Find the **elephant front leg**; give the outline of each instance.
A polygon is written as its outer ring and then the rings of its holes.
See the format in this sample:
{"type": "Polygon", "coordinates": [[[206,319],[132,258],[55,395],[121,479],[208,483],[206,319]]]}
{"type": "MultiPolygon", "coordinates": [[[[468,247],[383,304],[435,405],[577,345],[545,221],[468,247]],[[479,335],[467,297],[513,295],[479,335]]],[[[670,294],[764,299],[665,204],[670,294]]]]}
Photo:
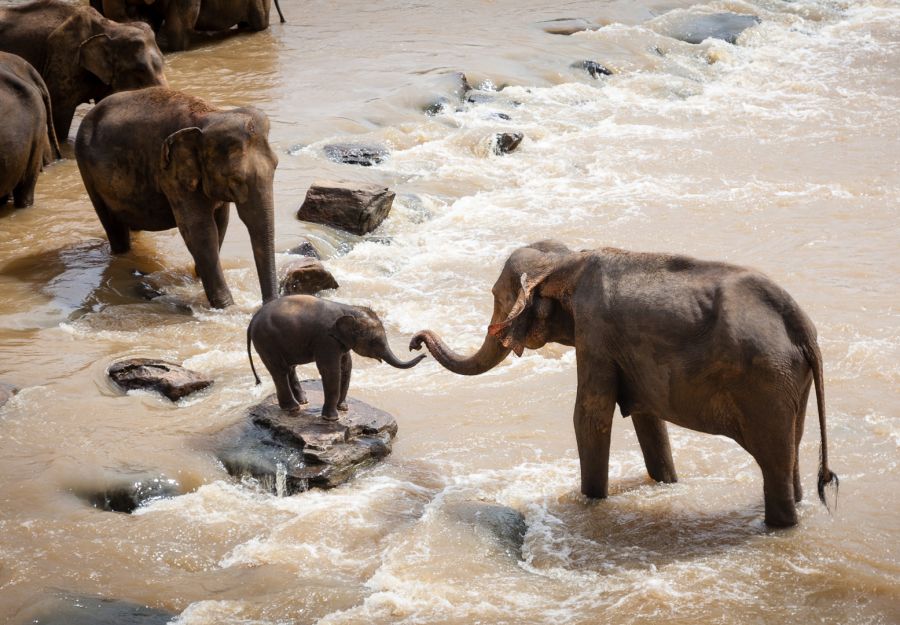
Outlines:
{"type": "Polygon", "coordinates": [[[180,232],[195,262],[196,271],[200,278],[210,305],[214,308],[224,308],[233,304],[233,299],[226,283],[219,257],[219,246],[218,231],[212,211],[200,202],[187,202],[187,206],[183,205],[173,206],[173,212],[180,232]]]}
{"type": "Polygon", "coordinates": [[[615,402],[615,375],[613,367],[601,366],[578,358],[578,388],[574,416],[574,424],[581,471],[581,492],[586,496],[592,498],[606,498],[608,494],[608,471],[611,431],[615,402]]]}
{"type": "Polygon", "coordinates": [[[352,370],[352,360],[350,352],[346,352],[341,357],[341,379],[340,394],[337,406],[337,409],[341,411],[348,411],[347,397],[352,370]]]}
{"type": "Polygon", "coordinates": [[[338,419],[338,405],[342,386],[341,375],[341,353],[333,353],[335,354],[317,355],[316,362],[317,368],[321,376],[324,394],[324,401],[322,411],[322,418],[333,421],[338,419]]]}
{"type": "Polygon", "coordinates": [[[677,482],[677,477],[672,457],[671,450],[666,424],[663,420],[650,415],[634,414],[632,419],[648,473],[652,479],[659,482],[670,483],[677,482]]]}

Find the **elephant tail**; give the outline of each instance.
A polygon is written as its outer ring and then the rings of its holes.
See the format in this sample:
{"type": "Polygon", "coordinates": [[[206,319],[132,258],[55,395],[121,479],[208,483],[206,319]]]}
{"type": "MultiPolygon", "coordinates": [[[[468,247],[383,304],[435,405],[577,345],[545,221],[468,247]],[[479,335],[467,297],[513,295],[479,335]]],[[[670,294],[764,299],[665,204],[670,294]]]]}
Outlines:
{"type": "Polygon", "coordinates": [[[279,15],[280,21],[281,23],[285,23],[286,21],[281,10],[280,5],[278,0],[274,0],[275,6],[277,11],[279,15]]]}
{"type": "Polygon", "coordinates": [[[817,487],[818,495],[823,505],[828,506],[825,496],[825,486],[833,481],[835,488],[835,499],[839,485],[839,477],[829,469],[828,462],[825,403],[824,398],[824,384],[821,352],[814,338],[806,346],[806,356],[813,371],[813,377],[817,400],[817,409],[818,413],[821,439],[820,456],[820,465],[818,475],[817,487]]]}
{"type": "Polygon", "coordinates": [[[248,324],[247,333],[247,351],[250,364],[255,380],[256,385],[260,385],[261,381],[257,374],[252,356],[251,347],[251,331],[253,320],[248,324]]]}

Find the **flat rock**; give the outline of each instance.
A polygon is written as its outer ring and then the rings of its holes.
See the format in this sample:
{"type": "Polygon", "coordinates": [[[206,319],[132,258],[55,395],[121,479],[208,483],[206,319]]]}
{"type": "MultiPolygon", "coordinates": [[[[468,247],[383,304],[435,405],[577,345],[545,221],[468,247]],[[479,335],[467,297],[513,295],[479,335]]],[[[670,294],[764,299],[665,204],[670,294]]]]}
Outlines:
{"type": "Polygon", "coordinates": [[[320,381],[301,382],[310,402],[299,411],[290,413],[280,409],[274,395],[248,409],[245,421],[241,423],[236,435],[232,435],[214,451],[230,474],[240,478],[251,477],[257,480],[262,488],[278,495],[291,495],[311,487],[332,488],[349,480],[359,470],[390,454],[391,443],[397,432],[397,421],[389,414],[360,401],[348,397],[348,412],[341,412],[338,421],[326,421],[320,417],[324,397],[320,381]]]}
{"type": "Polygon", "coordinates": [[[339,144],[331,144],[325,145],[323,149],[326,156],[329,160],[339,163],[366,166],[371,166],[383,162],[389,154],[389,150],[385,147],[380,145],[375,145],[351,143],[343,143],[339,144]]]}
{"type": "Polygon", "coordinates": [[[582,18],[560,18],[558,19],[537,22],[536,25],[544,31],[550,34],[561,35],[571,35],[580,32],[599,29],[601,26],[582,18]]]}
{"type": "Polygon", "coordinates": [[[4,405],[17,393],[19,389],[13,385],[8,383],[0,382],[0,408],[4,405]]]}
{"type": "Polygon", "coordinates": [[[455,520],[484,530],[494,541],[511,555],[517,558],[521,558],[521,551],[527,529],[527,524],[522,513],[509,507],[494,503],[479,501],[463,501],[444,504],[443,512],[449,517],[455,520]]]}
{"type": "Polygon", "coordinates": [[[280,283],[280,295],[288,295],[303,294],[314,295],[324,290],[339,288],[339,284],[332,275],[319,260],[308,257],[304,257],[287,264],[282,270],[283,276],[280,283]]]}
{"type": "Polygon", "coordinates": [[[711,14],[705,14],[677,11],[664,15],[656,20],[654,26],[658,32],[678,40],[693,44],[698,44],[709,38],[719,39],[734,44],[741,33],[745,30],[760,23],[760,18],[754,15],[738,14],[726,12],[711,14]]]}
{"type": "Polygon", "coordinates": [[[138,389],[156,391],[175,401],[211,385],[213,380],[179,365],[160,360],[141,358],[134,358],[115,362],[108,368],[107,373],[117,385],[127,391],[138,389]]]}
{"type": "Polygon", "coordinates": [[[94,507],[105,511],[125,513],[130,514],[139,507],[155,500],[174,497],[184,493],[182,486],[177,480],[161,475],[144,472],[126,475],[119,475],[93,490],[84,487],[73,489],[76,495],[94,507]]]}
{"type": "Polygon", "coordinates": [[[374,230],[388,216],[396,193],[387,188],[375,184],[332,181],[315,181],[308,191],[305,200],[297,212],[298,219],[327,225],[359,235],[364,235],[374,230]]]}
{"type": "Polygon", "coordinates": [[[73,594],[62,591],[51,591],[48,595],[40,597],[17,613],[11,625],[165,625],[175,618],[176,614],[134,603],[106,598],[73,594]]]}
{"type": "Polygon", "coordinates": [[[493,150],[497,154],[507,154],[513,152],[518,148],[524,137],[524,134],[519,132],[515,132],[513,133],[500,133],[494,136],[493,150]]]}
{"type": "Polygon", "coordinates": [[[320,260],[321,256],[312,243],[308,239],[304,239],[300,244],[286,251],[287,254],[302,256],[313,258],[320,260]]]}

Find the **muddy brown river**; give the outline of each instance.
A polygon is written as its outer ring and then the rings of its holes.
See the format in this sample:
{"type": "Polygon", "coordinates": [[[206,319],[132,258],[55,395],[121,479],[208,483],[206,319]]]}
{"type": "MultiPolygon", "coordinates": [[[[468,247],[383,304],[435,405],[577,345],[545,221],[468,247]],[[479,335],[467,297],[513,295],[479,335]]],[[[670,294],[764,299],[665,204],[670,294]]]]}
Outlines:
{"type": "Polygon", "coordinates": [[[460,352],[479,346],[492,309],[491,286],[510,250],[550,236],[578,249],[605,246],[682,253],[757,267],[787,289],[816,323],[824,356],[830,463],[842,479],[836,508],[830,513],[814,498],[819,444],[818,420],[809,417],[800,450],[805,499],[797,528],[771,532],[763,523],[762,479],[752,458],[729,439],[669,427],[680,482],[662,486],[649,481],[631,423],[615,418],[608,499],[592,503],[580,496],[574,434],[575,351],[550,345],[473,378],[452,375],[430,359],[405,372],[357,356],[351,395],[393,413],[401,427],[391,457],[344,487],[278,498],[231,479],[202,441],[234,420],[236,413],[274,391],[269,377],[255,387],[244,349],[244,330],[261,297],[243,223],[233,217],[222,255],[235,306],[211,311],[178,232],[137,234],[132,253],[113,258],[71,156],[48,167],[39,181],[33,208],[0,211],[0,379],[22,388],[0,413],[0,622],[14,622],[51,589],[130,601],[178,613],[179,624],[532,623],[766,623],[893,624],[900,620],[900,4],[896,0],[538,1],[282,1],[288,22],[257,34],[217,39],[166,57],[170,84],[221,106],[255,105],[272,118],[271,142],[281,161],[275,176],[277,251],[310,238],[341,285],[334,298],[375,308],[400,355],[413,332],[431,327],[460,352]],[[336,178],[383,183],[398,192],[391,216],[372,236],[356,237],[296,220],[295,212],[314,178],[336,178]],[[127,356],[164,357],[215,377],[215,386],[176,404],[150,393],[121,394],[104,376],[109,362],[127,356]],[[188,494],[151,503],[130,515],[96,510],[74,495],[130,471],[150,471],[178,481],[188,494]],[[487,533],[448,514],[454,503],[473,500],[502,504],[523,514],[527,527],[519,559],[487,533]],[[762,20],[731,44],[715,39],[691,45],[665,35],[680,15],[724,11],[757,15],[762,20]],[[332,163],[321,148],[338,140],[389,146],[390,157],[372,168],[332,163]],[[604,27],[568,36],[547,34],[537,21],[581,17],[604,27]],[[504,131],[525,133],[520,149],[503,157],[491,152],[491,136],[504,131]],[[481,96],[473,103],[452,102],[453,73],[462,71],[481,96]],[[594,59],[615,73],[596,79],[572,63],[594,59]],[[135,290],[148,279],[165,295],[147,302],[135,290]],[[452,103],[431,117],[422,110],[442,96],[452,103]]]}

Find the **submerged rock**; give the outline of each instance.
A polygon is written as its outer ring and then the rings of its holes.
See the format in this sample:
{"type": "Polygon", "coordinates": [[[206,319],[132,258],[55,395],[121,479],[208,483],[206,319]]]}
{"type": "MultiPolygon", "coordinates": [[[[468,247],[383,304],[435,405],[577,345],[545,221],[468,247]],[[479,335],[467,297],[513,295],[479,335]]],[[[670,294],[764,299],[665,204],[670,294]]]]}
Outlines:
{"type": "Polygon", "coordinates": [[[752,15],[729,13],[702,14],[686,12],[673,12],[658,19],[657,30],[663,34],[678,40],[693,44],[698,44],[707,39],[712,38],[723,40],[729,43],[734,44],[741,33],[745,30],[760,23],[760,18],[752,15]]]}
{"type": "Polygon", "coordinates": [[[287,254],[309,257],[319,260],[322,258],[319,253],[313,245],[308,239],[304,239],[300,244],[286,251],[287,254]]]}
{"type": "Polygon", "coordinates": [[[537,26],[549,34],[562,35],[571,35],[580,32],[599,29],[601,26],[582,18],[559,18],[557,19],[537,22],[537,26]]]}
{"type": "Polygon", "coordinates": [[[518,148],[524,137],[524,134],[519,132],[512,133],[500,133],[494,136],[493,149],[496,154],[507,154],[513,152],[518,148]]]}
{"type": "Polygon", "coordinates": [[[38,599],[18,612],[10,625],[164,625],[176,618],[176,614],[134,603],[98,597],[72,594],[62,591],[52,591],[49,595],[38,599]]]}
{"type": "Polygon", "coordinates": [[[17,393],[19,389],[13,385],[8,383],[0,382],[0,408],[4,405],[17,393]]]}
{"type": "Polygon", "coordinates": [[[521,551],[527,529],[527,524],[523,515],[516,510],[499,504],[479,501],[463,501],[445,504],[443,510],[446,515],[460,522],[484,529],[508,553],[517,558],[521,558],[521,551]]]}
{"type": "Polygon", "coordinates": [[[114,363],[108,368],[107,373],[117,385],[126,390],[132,390],[139,389],[159,392],[171,400],[176,401],[190,394],[208,387],[212,384],[213,380],[179,365],[160,360],[141,358],[133,358],[114,363]]]}
{"type": "Polygon", "coordinates": [[[92,491],[82,488],[73,490],[76,495],[96,508],[110,512],[131,513],[139,507],[155,500],[174,497],[184,493],[180,483],[176,480],[164,476],[144,473],[130,476],[121,476],[120,480],[111,482],[103,488],[92,491]]]}
{"type": "Polygon", "coordinates": [[[426,115],[433,116],[438,114],[449,108],[455,108],[463,102],[468,92],[472,89],[465,74],[461,72],[455,72],[440,78],[441,86],[446,86],[446,95],[442,94],[434,97],[422,108],[426,115]]]}
{"type": "Polygon", "coordinates": [[[318,259],[305,257],[289,263],[283,270],[283,276],[280,283],[280,295],[290,295],[303,294],[314,295],[324,290],[339,288],[339,285],[333,276],[318,259]]]}
{"type": "Polygon", "coordinates": [[[573,64],[573,67],[584,69],[593,79],[598,79],[602,76],[609,76],[613,74],[612,71],[603,65],[595,61],[589,60],[586,60],[573,64]]]}
{"type": "Polygon", "coordinates": [[[365,166],[370,166],[381,163],[389,154],[389,150],[383,146],[351,143],[344,143],[342,144],[327,144],[323,149],[328,159],[338,163],[351,164],[365,166]]]}
{"type": "Polygon", "coordinates": [[[364,235],[374,230],[388,216],[396,193],[387,188],[374,184],[331,181],[315,181],[308,191],[306,197],[297,214],[298,219],[327,225],[359,235],[364,235]]]}
{"type": "Polygon", "coordinates": [[[247,420],[240,426],[236,435],[232,434],[216,447],[215,453],[230,474],[239,478],[252,477],[259,481],[261,487],[274,494],[289,495],[304,491],[311,487],[332,488],[349,480],[359,470],[390,454],[392,441],[398,430],[396,420],[387,413],[355,399],[348,398],[349,411],[340,413],[339,421],[325,421],[320,416],[324,396],[320,382],[303,381],[303,387],[310,402],[297,413],[289,413],[280,409],[273,395],[247,410],[247,420]]]}

